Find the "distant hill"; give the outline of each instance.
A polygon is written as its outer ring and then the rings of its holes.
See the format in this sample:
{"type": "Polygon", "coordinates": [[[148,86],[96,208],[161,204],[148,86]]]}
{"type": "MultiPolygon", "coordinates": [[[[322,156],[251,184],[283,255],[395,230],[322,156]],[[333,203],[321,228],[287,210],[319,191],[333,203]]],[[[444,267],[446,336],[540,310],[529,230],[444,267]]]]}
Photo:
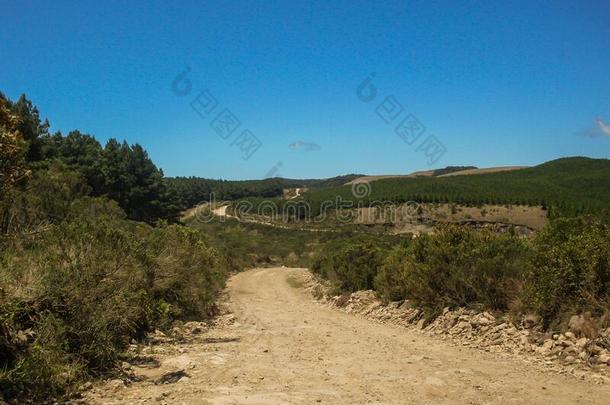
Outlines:
{"type": "Polygon", "coordinates": [[[449,172],[436,175],[440,177],[468,175],[475,175],[491,173],[504,172],[524,169],[529,167],[525,166],[503,166],[501,167],[482,168],[470,167],[472,168],[466,167],[462,170],[454,170],[449,172]]]}
{"type": "Polygon", "coordinates": [[[474,166],[448,166],[442,169],[437,169],[432,172],[432,176],[434,177],[438,176],[447,175],[453,173],[459,172],[459,173],[463,172],[467,170],[478,170],[478,168],[474,166]]]}
{"type": "Polygon", "coordinates": [[[349,175],[338,176],[330,178],[324,179],[307,179],[303,180],[291,179],[281,179],[289,183],[300,183],[302,187],[306,187],[311,189],[315,189],[331,187],[337,187],[342,185],[354,179],[359,178],[363,176],[362,174],[347,174],[349,175]]]}
{"type": "Polygon", "coordinates": [[[249,197],[258,197],[269,198],[282,196],[284,189],[293,188],[319,189],[337,187],[363,175],[359,174],[349,174],[325,179],[291,179],[278,177],[259,180],[240,180],[236,181],[230,180],[209,179],[197,177],[180,177],[166,178],[165,181],[175,206],[182,210],[190,208],[204,201],[209,201],[212,193],[214,193],[216,200],[232,200],[249,197]]]}
{"type": "MultiPolygon", "coordinates": [[[[441,177],[421,177],[384,178],[370,182],[370,194],[359,200],[401,202],[413,201],[422,202],[442,202],[466,204],[505,204],[538,205],[549,207],[552,215],[571,215],[581,213],[593,213],[610,218],[610,160],[581,157],[571,157],[555,160],[533,167],[516,170],[481,173],[475,176],[469,175],[460,175],[460,171],[441,177]]],[[[317,207],[322,201],[335,199],[339,195],[345,200],[354,200],[350,184],[341,187],[307,192],[303,196],[313,207],[317,207]]]]}
{"type": "Polygon", "coordinates": [[[527,167],[522,166],[490,167],[492,168],[478,168],[475,166],[448,166],[444,168],[413,172],[405,175],[369,175],[356,178],[346,183],[348,185],[355,183],[370,182],[385,179],[428,177],[435,177],[455,175],[466,175],[492,173],[496,172],[517,170],[525,168],[527,167]]]}

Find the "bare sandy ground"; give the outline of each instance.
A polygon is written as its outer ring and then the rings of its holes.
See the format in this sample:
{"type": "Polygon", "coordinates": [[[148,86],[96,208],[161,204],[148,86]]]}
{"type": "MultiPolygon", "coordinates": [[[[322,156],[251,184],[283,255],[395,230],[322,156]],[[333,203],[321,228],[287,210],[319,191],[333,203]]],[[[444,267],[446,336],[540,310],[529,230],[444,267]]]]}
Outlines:
{"type": "Polygon", "coordinates": [[[610,387],[563,376],[535,371],[522,361],[502,359],[492,354],[474,349],[445,346],[441,341],[403,328],[383,325],[321,306],[302,289],[299,281],[305,277],[307,269],[268,268],[252,270],[235,275],[228,283],[228,306],[235,316],[232,322],[225,322],[203,335],[209,340],[157,348],[161,367],[137,371],[150,377],[181,368],[190,376],[174,384],[156,385],[150,382],[135,383],[128,387],[100,388],[91,395],[93,402],[108,404],[131,403],[204,404],[420,404],[607,404],[610,397],[610,387]],[[210,343],[210,337],[220,338],[226,343],[210,343]]]}
{"type": "MultiPolygon", "coordinates": [[[[435,170],[429,170],[427,171],[419,171],[404,175],[374,175],[359,177],[345,184],[348,185],[379,180],[394,178],[405,178],[428,177],[433,176],[435,170]]],[[[527,168],[527,166],[504,166],[502,167],[495,167],[463,170],[438,176],[439,177],[446,177],[462,175],[473,175],[518,170],[527,168]]]]}
{"type": "Polygon", "coordinates": [[[529,168],[526,166],[505,166],[501,167],[484,168],[476,169],[471,169],[445,174],[438,177],[450,177],[464,175],[471,175],[493,173],[518,170],[529,168]]]}
{"type": "Polygon", "coordinates": [[[218,208],[212,210],[212,211],[215,215],[223,217],[225,216],[229,216],[226,211],[227,211],[228,206],[226,205],[225,205],[218,208]]]}

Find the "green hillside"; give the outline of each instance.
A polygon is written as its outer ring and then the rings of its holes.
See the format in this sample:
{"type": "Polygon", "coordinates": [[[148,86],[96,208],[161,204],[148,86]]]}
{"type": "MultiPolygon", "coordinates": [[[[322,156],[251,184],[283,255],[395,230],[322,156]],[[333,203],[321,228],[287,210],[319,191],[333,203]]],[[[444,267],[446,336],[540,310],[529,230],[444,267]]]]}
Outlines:
{"type": "Polygon", "coordinates": [[[311,205],[314,213],[318,212],[320,204],[324,201],[335,201],[338,195],[345,200],[368,204],[375,201],[387,201],[397,203],[410,201],[469,204],[501,204],[542,205],[548,207],[551,215],[574,215],[580,213],[592,213],[608,219],[610,203],[610,160],[579,157],[570,157],[552,161],[530,168],[507,172],[445,177],[400,178],[384,179],[370,183],[370,194],[360,199],[354,199],[350,185],[322,190],[313,190],[305,194],[303,198],[311,205]]]}
{"type": "Polygon", "coordinates": [[[278,177],[259,180],[227,180],[209,179],[197,177],[177,177],[165,179],[166,184],[174,200],[174,204],[181,209],[186,209],[210,199],[210,194],[214,192],[216,200],[232,200],[249,197],[259,197],[266,198],[282,196],[284,189],[293,188],[305,188],[316,189],[340,186],[354,179],[363,176],[358,173],[324,179],[290,179],[278,177]]]}

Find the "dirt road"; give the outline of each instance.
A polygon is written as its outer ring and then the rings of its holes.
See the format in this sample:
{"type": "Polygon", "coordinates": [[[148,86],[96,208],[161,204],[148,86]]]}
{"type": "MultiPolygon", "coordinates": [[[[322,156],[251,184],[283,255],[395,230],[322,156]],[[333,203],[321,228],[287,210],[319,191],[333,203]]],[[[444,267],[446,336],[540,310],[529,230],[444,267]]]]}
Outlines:
{"type": "Polygon", "coordinates": [[[407,329],[382,325],[324,307],[315,302],[299,285],[306,273],[304,269],[273,268],[252,270],[235,275],[229,282],[230,304],[235,319],[204,334],[220,340],[208,339],[207,343],[196,342],[160,352],[161,367],[150,374],[180,368],[185,369],[190,377],[173,384],[136,383],[129,387],[107,392],[96,401],[102,403],[227,404],[350,404],[371,403],[376,404],[445,403],[476,404],[557,404],[590,403],[607,404],[610,397],[610,387],[577,380],[573,378],[535,371],[518,360],[508,360],[474,349],[449,347],[436,340],[407,329]]]}

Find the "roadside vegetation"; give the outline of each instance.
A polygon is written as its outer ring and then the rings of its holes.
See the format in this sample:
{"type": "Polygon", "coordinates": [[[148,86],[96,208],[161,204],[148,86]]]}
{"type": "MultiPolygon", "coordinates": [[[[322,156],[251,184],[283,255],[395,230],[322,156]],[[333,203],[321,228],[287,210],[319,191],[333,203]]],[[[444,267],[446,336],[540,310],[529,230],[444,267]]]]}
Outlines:
{"type": "Polygon", "coordinates": [[[204,235],[209,244],[215,247],[226,259],[230,271],[239,271],[245,268],[264,266],[283,265],[297,267],[309,267],[313,264],[313,260],[320,251],[326,252],[348,240],[366,240],[381,246],[393,246],[404,238],[388,235],[370,235],[358,233],[351,231],[339,232],[305,231],[297,229],[285,229],[257,223],[241,222],[233,218],[215,218],[211,221],[199,222],[195,217],[189,221],[190,227],[197,229],[204,235]]]}
{"type": "Polygon", "coordinates": [[[397,237],[390,239],[372,235],[360,234],[350,239],[337,239],[326,244],[316,255],[311,267],[313,272],[332,282],[336,293],[343,293],[374,288],[374,281],[378,271],[384,260],[385,253],[393,248],[405,243],[405,239],[397,237]]]}
{"type": "Polygon", "coordinates": [[[14,104],[0,95],[0,391],[6,400],[46,402],[53,398],[69,397],[84,380],[111,374],[133,339],[141,339],[151,330],[168,328],[175,320],[207,317],[213,313],[215,299],[226,278],[226,261],[218,251],[205,241],[197,230],[166,222],[176,215],[162,180],[162,172],[157,169],[140,146],[132,146],[112,140],[103,149],[94,138],[75,131],[65,137],[60,134],[48,135],[48,123],[40,121],[36,108],[24,96],[14,104]]]}
{"type": "Polygon", "coordinates": [[[325,250],[314,260],[313,271],[332,282],[338,292],[348,293],[361,289],[374,289],[384,301],[409,300],[413,305],[423,308],[429,318],[435,317],[446,307],[454,308],[463,306],[522,314],[531,313],[539,315],[547,326],[564,326],[571,314],[589,312],[603,324],[607,324],[610,311],[610,228],[594,217],[580,217],[572,219],[557,219],[532,239],[526,239],[510,233],[495,233],[490,230],[474,230],[454,225],[441,228],[431,235],[423,235],[410,241],[406,239],[392,248],[347,239],[325,250]]]}

